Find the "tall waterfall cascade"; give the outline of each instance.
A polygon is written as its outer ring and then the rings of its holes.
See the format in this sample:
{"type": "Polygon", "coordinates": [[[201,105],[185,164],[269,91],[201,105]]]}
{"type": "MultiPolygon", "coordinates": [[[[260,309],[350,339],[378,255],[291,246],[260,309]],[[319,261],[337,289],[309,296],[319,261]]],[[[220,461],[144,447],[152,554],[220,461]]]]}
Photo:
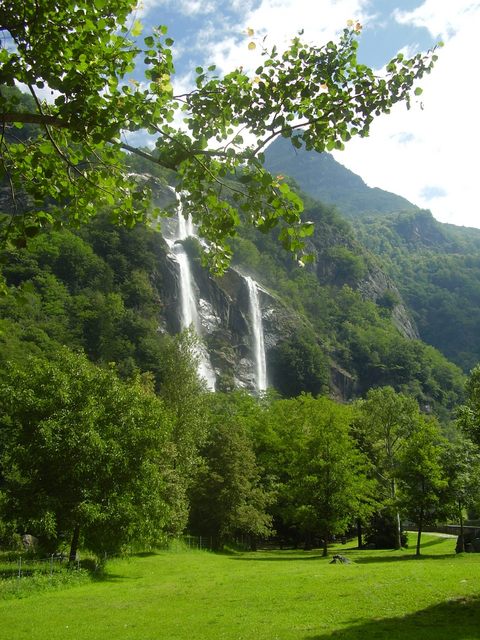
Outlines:
{"type": "MultiPolygon", "coordinates": [[[[180,291],[180,316],[182,329],[192,327],[196,334],[201,338],[202,327],[198,311],[199,306],[196,294],[189,257],[181,241],[191,236],[197,237],[191,219],[184,216],[180,202],[178,200],[177,209],[177,219],[176,230],[173,236],[165,239],[170,249],[170,256],[178,264],[180,291]]],[[[201,340],[197,346],[195,355],[198,359],[198,375],[205,380],[209,390],[215,391],[216,383],[216,376],[210,361],[208,352],[201,340]]]]}
{"type": "Polygon", "coordinates": [[[256,389],[258,393],[267,390],[267,374],[266,359],[263,324],[259,297],[258,284],[249,276],[245,276],[248,288],[249,295],[250,313],[252,326],[254,354],[255,367],[256,371],[256,389]]]}

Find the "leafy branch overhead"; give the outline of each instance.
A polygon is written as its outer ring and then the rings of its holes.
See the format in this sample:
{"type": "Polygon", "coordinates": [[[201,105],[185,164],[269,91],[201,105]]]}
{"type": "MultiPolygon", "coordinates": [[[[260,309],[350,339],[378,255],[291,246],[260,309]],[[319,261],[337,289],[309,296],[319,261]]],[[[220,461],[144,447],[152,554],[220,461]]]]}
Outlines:
{"type": "Polygon", "coordinates": [[[420,93],[414,83],[432,68],[437,56],[432,52],[407,59],[400,53],[392,60],[381,78],[356,60],[358,24],[346,28],[338,41],[321,46],[306,45],[296,36],[285,52],[261,47],[262,62],[251,76],[240,67],[220,78],[213,67],[196,69],[196,87],[187,94],[174,95],[172,44],[165,27],[157,27],[138,44],[142,26],[131,19],[131,0],[55,1],[14,0],[0,5],[0,70],[3,86],[0,98],[0,172],[9,194],[1,218],[2,242],[23,243],[45,225],[79,224],[92,216],[99,208],[108,207],[117,220],[129,224],[145,219],[150,207],[149,185],[128,173],[125,151],[177,172],[178,189],[200,232],[210,243],[211,265],[220,270],[226,266],[231,252],[228,242],[242,218],[264,232],[282,221],[281,241],[290,251],[301,252],[305,236],[312,232],[311,225],[301,222],[302,202],[286,185],[262,167],[262,150],[277,136],[289,137],[294,145],[319,151],[339,149],[354,135],[367,136],[372,119],[402,100],[409,105],[411,93],[420,93]],[[146,130],[157,138],[152,152],[125,143],[125,133],[146,130]],[[18,93],[4,89],[15,84],[27,90],[32,99],[19,101],[18,93]],[[137,65],[144,65],[144,83],[131,80],[137,65]],[[51,99],[43,99],[46,90],[51,99]]]}

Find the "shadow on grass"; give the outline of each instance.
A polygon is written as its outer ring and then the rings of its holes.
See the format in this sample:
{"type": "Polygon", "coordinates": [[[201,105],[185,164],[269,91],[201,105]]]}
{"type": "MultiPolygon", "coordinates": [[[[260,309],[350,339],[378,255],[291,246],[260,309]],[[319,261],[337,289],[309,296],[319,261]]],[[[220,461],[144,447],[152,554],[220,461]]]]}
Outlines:
{"type": "Polygon", "coordinates": [[[372,556],[371,553],[367,556],[363,557],[359,555],[352,559],[357,564],[385,563],[398,562],[415,561],[420,562],[424,560],[444,560],[448,558],[452,559],[456,556],[454,553],[438,554],[421,554],[420,556],[416,556],[413,550],[411,554],[395,555],[390,556],[386,555],[372,556]]]}
{"type": "MultiPolygon", "coordinates": [[[[421,543],[421,547],[422,549],[426,547],[434,546],[440,544],[445,544],[446,541],[450,540],[452,543],[452,548],[454,549],[456,545],[456,538],[443,538],[439,537],[431,540],[427,542],[423,542],[421,543]]],[[[409,546],[413,546],[413,543],[412,545],[409,546]]]]}
{"type": "MultiPolygon", "coordinates": [[[[269,551],[265,552],[259,551],[257,556],[254,552],[248,552],[248,555],[242,553],[224,554],[233,560],[247,562],[281,562],[290,561],[295,562],[313,560],[326,560],[330,562],[335,554],[345,554],[353,563],[360,564],[388,563],[399,562],[454,559],[457,555],[452,551],[451,553],[437,554],[422,553],[420,556],[416,556],[414,548],[409,552],[405,552],[399,555],[398,552],[385,550],[380,555],[372,555],[373,551],[364,552],[369,555],[363,555],[363,551],[358,551],[358,548],[352,548],[340,549],[329,549],[328,557],[324,557],[321,550],[304,551],[300,550],[294,551],[288,550],[269,551]],[[349,554],[354,551],[354,555],[349,554]]],[[[426,543],[425,547],[431,543],[426,543]]]]}
{"type": "Polygon", "coordinates": [[[117,583],[121,583],[134,581],[140,579],[140,577],[128,576],[123,575],[119,574],[115,574],[106,572],[98,572],[91,575],[91,579],[95,582],[117,583]]]}
{"type": "Polygon", "coordinates": [[[92,573],[90,577],[93,582],[110,582],[114,583],[123,582],[123,576],[116,574],[109,574],[102,571],[95,572],[97,573],[92,573]]]}
{"type": "MultiPolygon", "coordinates": [[[[230,559],[235,560],[251,562],[273,562],[294,561],[296,562],[306,560],[317,560],[323,557],[321,552],[298,552],[294,553],[283,551],[277,552],[269,552],[269,556],[261,555],[256,556],[252,554],[248,556],[230,556],[230,559]]],[[[331,554],[326,559],[332,558],[331,554]]]]}
{"type": "Polygon", "coordinates": [[[459,598],[436,605],[407,616],[359,622],[353,621],[349,628],[342,630],[338,630],[332,633],[312,636],[305,636],[304,640],[436,640],[473,640],[480,637],[480,596],[469,598],[459,598]]]}

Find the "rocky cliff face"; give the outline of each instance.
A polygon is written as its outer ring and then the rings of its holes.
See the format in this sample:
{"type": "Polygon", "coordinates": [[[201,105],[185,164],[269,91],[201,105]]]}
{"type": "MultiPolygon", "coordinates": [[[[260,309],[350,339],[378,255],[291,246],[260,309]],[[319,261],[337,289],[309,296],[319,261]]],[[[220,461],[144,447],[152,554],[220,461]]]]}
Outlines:
{"type": "Polygon", "coordinates": [[[319,281],[323,284],[334,284],[339,287],[347,285],[358,291],[364,299],[390,309],[392,321],[402,335],[410,339],[417,339],[419,335],[418,330],[412,317],[406,306],[398,289],[392,279],[382,270],[377,261],[354,237],[350,226],[342,222],[325,220],[322,210],[313,210],[313,214],[316,218],[316,230],[307,250],[315,257],[312,267],[319,281]]]}
{"type": "MultiPolygon", "coordinates": [[[[244,388],[251,391],[256,389],[253,330],[248,287],[244,275],[235,269],[228,269],[223,278],[214,277],[200,265],[199,260],[192,259],[192,271],[198,306],[201,337],[208,349],[212,365],[216,373],[218,390],[227,390],[235,388],[244,388]]],[[[302,320],[284,305],[275,296],[260,285],[259,289],[266,355],[281,340],[292,333],[302,320]]],[[[176,333],[181,329],[179,304],[180,294],[179,272],[176,265],[166,252],[162,271],[163,327],[169,332],[176,333]]]]}
{"type": "MultiPolygon", "coordinates": [[[[223,391],[242,388],[254,393],[257,387],[252,318],[246,275],[234,268],[229,268],[223,277],[214,277],[201,266],[199,259],[191,256],[191,265],[199,316],[201,338],[207,348],[216,378],[216,390],[223,391]]],[[[280,343],[287,341],[309,322],[298,314],[260,283],[259,294],[263,327],[266,362],[272,367],[270,355],[280,343]]],[[[178,266],[169,254],[165,244],[165,256],[161,266],[161,286],[160,296],[163,302],[161,317],[161,328],[171,334],[181,331],[180,287],[178,266]]],[[[339,400],[348,400],[358,392],[356,378],[330,358],[330,394],[339,400]]],[[[387,292],[392,292],[392,284],[381,270],[371,269],[357,287],[366,298],[379,301],[387,292]]],[[[400,302],[395,302],[392,309],[392,319],[402,333],[409,338],[417,338],[416,328],[411,322],[407,312],[400,302]]],[[[267,377],[273,378],[275,373],[267,368],[267,377]]],[[[398,294],[394,289],[394,301],[398,294]]]]}
{"type": "Polygon", "coordinates": [[[379,268],[372,265],[369,269],[367,274],[358,284],[358,289],[364,298],[372,301],[381,306],[383,304],[391,309],[391,317],[394,324],[402,335],[410,339],[419,339],[419,335],[417,327],[405,305],[397,288],[389,277],[379,268]]]}
{"type": "MultiPolygon", "coordinates": [[[[194,236],[180,241],[184,244],[189,260],[199,322],[198,332],[207,349],[216,377],[216,389],[225,391],[240,387],[254,392],[257,387],[253,322],[249,291],[245,273],[235,268],[229,268],[222,277],[215,277],[201,265],[199,242],[194,236]]],[[[304,320],[291,310],[261,283],[257,283],[263,327],[265,356],[267,362],[269,352],[282,340],[288,338],[304,320]]],[[[181,288],[179,268],[166,242],[164,248],[164,259],[159,267],[160,296],[163,302],[160,323],[161,329],[171,333],[177,333],[182,329],[180,300],[181,288]]],[[[175,196],[170,188],[157,185],[154,202],[163,209],[175,208],[175,196]]],[[[162,234],[167,238],[175,237],[175,218],[161,219],[162,234]]]]}

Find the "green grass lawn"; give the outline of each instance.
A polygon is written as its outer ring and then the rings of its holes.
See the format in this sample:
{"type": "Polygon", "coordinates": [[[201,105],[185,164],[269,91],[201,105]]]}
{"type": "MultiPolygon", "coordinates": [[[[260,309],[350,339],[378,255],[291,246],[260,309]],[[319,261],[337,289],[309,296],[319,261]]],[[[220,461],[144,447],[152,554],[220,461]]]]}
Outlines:
{"type": "Polygon", "coordinates": [[[359,551],[339,546],[338,550],[354,562],[348,565],[332,565],[317,552],[276,551],[222,555],[199,551],[161,552],[110,562],[105,580],[55,591],[46,591],[21,599],[0,601],[0,640],[58,640],[108,640],[316,640],[332,638],[339,640],[369,640],[383,638],[391,640],[478,640],[480,636],[480,554],[454,555],[454,540],[425,536],[422,559],[414,559],[412,550],[396,551],[359,551]]]}

